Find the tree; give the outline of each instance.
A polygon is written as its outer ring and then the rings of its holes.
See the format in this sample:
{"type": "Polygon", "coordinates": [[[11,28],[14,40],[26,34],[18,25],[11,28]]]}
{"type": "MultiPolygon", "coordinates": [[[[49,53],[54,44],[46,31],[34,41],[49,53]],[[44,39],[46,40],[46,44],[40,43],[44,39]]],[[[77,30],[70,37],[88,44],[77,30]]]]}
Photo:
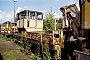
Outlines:
{"type": "Polygon", "coordinates": [[[62,28],[62,18],[59,18],[57,21],[57,30],[62,28]]]}
{"type": "Polygon", "coordinates": [[[45,17],[46,17],[44,20],[43,25],[44,23],[44,28],[43,26],[44,30],[54,30],[54,22],[55,18],[54,17],[54,13],[52,12],[52,8],[51,11],[47,13],[45,17]]]}
{"type": "Polygon", "coordinates": [[[56,21],[59,23],[62,23],[62,18],[59,18],[60,19],[56,21]]]}

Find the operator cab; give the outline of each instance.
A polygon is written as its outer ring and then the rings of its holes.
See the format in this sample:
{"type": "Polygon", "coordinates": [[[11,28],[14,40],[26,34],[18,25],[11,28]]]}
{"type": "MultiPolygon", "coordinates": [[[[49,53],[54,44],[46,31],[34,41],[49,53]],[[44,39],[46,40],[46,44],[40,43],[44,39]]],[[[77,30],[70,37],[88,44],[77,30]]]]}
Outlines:
{"type": "Polygon", "coordinates": [[[43,27],[43,13],[41,12],[29,10],[25,10],[20,12],[17,14],[17,27],[19,31],[24,31],[28,32],[35,31],[42,31],[43,27]]]}

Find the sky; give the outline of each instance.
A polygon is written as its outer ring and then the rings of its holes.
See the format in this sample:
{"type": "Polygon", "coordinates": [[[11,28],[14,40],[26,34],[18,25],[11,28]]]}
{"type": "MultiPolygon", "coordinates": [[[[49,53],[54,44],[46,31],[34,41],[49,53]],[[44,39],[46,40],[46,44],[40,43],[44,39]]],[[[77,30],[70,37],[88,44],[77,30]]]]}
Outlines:
{"type": "MultiPolygon", "coordinates": [[[[73,3],[79,4],[79,1],[78,3],[79,0],[14,0],[18,2],[15,2],[15,14],[16,14],[21,11],[26,9],[27,10],[33,10],[43,12],[45,14],[51,10],[51,6],[52,8],[52,9],[54,12],[54,17],[58,19],[58,18],[62,17],[61,14],[60,9],[59,11],[60,7],[65,6],[71,4],[75,4],[73,3]]],[[[0,24],[6,21],[13,21],[14,14],[13,10],[14,12],[14,4],[13,0],[0,0],[0,24]]]]}

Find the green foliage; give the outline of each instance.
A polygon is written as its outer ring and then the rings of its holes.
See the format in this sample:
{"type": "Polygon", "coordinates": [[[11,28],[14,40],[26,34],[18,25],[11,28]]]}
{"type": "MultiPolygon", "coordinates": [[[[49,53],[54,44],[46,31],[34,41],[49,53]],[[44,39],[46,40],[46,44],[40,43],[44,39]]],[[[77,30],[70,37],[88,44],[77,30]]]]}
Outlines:
{"type": "Polygon", "coordinates": [[[46,30],[54,30],[54,22],[55,18],[54,17],[54,13],[52,11],[52,10],[46,14],[46,19],[44,19],[43,25],[45,26],[43,27],[45,31],[46,30]]]}
{"type": "Polygon", "coordinates": [[[4,60],[16,60],[20,58],[22,57],[14,53],[16,52],[13,51],[6,51],[8,52],[4,52],[4,60]]]}
{"type": "Polygon", "coordinates": [[[22,51],[26,52],[27,55],[29,53],[30,54],[30,58],[34,60],[41,60],[40,55],[40,50],[39,43],[37,47],[38,47],[36,53],[38,55],[36,55],[32,53],[30,47],[31,49],[32,44],[29,44],[26,39],[27,38],[22,38],[21,41],[22,42],[19,49],[20,49],[20,51],[24,52],[22,51]]]}
{"type": "Polygon", "coordinates": [[[12,38],[12,39],[14,42],[18,40],[16,38],[12,38]]]}
{"type": "Polygon", "coordinates": [[[41,57],[40,52],[40,44],[38,42],[38,45],[36,47],[36,55],[39,57],[41,57]]]}
{"type": "Polygon", "coordinates": [[[44,45],[43,57],[43,60],[51,60],[51,57],[48,44],[46,42],[44,45]]]}
{"type": "Polygon", "coordinates": [[[8,38],[7,37],[7,41],[11,41],[12,39],[12,37],[8,38]]]}
{"type": "Polygon", "coordinates": [[[0,38],[4,38],[4,35],[0,34],[0,38]]]}
{"type": "Polygon", "coordinates": [[[59,18],[60,19],[56,21],[59,23],[62,23],[62,18],[59,18]]]}
{"type": "Polygon", "coordinates": [[[31,48],[32,44],[29,44],[29,52],[31,55],[31,48]]]}
{"type": "Polygon", "coordinates": [[[24,48],[21,46],[19,46],[19,50],[22,52],[24,52],[24,48]]]}
{"type": "Polygon", "coordinates": [[[58,18],[60,19],[56,20],[57,24],[57,30],[60,30],[62,27],[62,18],[58,18]]]}
{"type": "MultiPolygon", "coordinates": [[[[30,54],[30,58],[34,60],[42,60],[40,57],[40,46],[39,48],[40,44],[37,45],[36,54],[33,54],[31,51],[31,49],[29,49],[30,54]]],[[[32,44],[29,44],[29,48],[31,48],[32,44]]]]}
{"type": "Polygon", "coordinates": [[[7,60],[16,60],[16,59],[13,55],[15,54],[12,52],[7,52],[3,53],[6,55],[7,58],[8,56],[7,60]]]}
{"type": "Polygon", "coordinates": [[[27,49],[26,48],[27,44],[26,38],[23,38],[23,48],[27,49]]]}
{"type": "Polygon", "coordinates": [[[0,35],[0,39],[7,40],[8,41],[12,40],[12,37],[10,37],[8,38],[5,34],[5,36],[1,34],[0,35]]]}
{"type": "Polygon", "coordinates": [[[53,54],[52,60],[57,60],[57,51],[55,51],[54,56],[53,54]]]}
{"type": "Polygon", "coordinates": [[[35,55],[36,54],[31,53],[30,58],[34,60],[42,60],[42,59],[35,55]]]}
{"type": "Polygon", "coordinates": [[[60,47],[63,42],[64,42],[65,38],[65,34],[61,39],[60,37],[59,43],[60,47]]]}
{"type": "Polygon", "coordinates": [[[69,59],[70,60],[71,60],[71,56],[67,54],[69,59]]]}
{"type": "Polygon", "coordinates": [[[26,39],[27,38],[21,38],[20,50],[20,51],[24,51],[24,49],[27,54],[29,51],[28,52],[29,48],[29,44],[26,39]]]}

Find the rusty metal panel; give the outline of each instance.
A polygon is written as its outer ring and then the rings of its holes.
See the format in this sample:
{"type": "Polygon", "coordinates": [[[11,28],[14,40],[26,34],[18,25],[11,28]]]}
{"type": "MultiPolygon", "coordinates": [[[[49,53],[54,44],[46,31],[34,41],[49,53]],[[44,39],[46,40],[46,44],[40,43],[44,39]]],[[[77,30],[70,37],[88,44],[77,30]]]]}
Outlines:
{"type": "Polygon", "coordinates": [[[74,56],[76,60],[90,60],[90,50],[86,49],[85,51],[80,51],[74,50],[73,55],[74,56]]]}

